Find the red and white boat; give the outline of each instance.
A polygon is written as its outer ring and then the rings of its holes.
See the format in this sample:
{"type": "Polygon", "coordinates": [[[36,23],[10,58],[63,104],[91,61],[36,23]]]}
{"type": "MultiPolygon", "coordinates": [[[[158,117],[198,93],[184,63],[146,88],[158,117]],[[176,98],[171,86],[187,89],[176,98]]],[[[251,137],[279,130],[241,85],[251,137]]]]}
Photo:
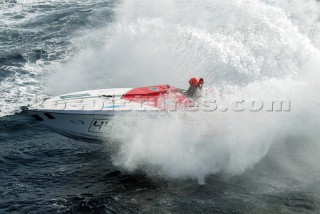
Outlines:
{"type": "Polygon", "coordinates": [[[107,137],[112,130],[112,120],[114,117],[129,116],[156,116],[167,115],[169,111],[178,111],[192,104],[192,100],[185,95],[185,90],[180,89],[169,85],[158,85],[138,88],[121,88],[107,89],[84,91],[66,94],[50,98],[31,106],[27,107],[26,110],[30,115],[42,124],[48,127],[54,131],[66,136],[73,138],[82,139],[95,140],[107,137]]]}

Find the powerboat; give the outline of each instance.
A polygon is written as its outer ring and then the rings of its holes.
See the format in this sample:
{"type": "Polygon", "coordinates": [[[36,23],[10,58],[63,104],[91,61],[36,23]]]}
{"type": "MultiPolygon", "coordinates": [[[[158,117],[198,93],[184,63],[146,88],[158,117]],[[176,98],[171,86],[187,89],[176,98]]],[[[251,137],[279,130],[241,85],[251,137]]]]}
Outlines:
{"type": "Polygon", "coordinates": [[[101,140],[108,138],[108,134],[112,131],[114,117],[133,116],[142,116],[151,117],[169,114],[167,112],[178,111],[192,105],[192,100],[186,94],[185,90],[165,84],[166,85],[159,85],[136,88],[118,88],[94,90],[83,91],[74,93],[70,93],[46,99],[39,103],[25,107],[26,112],[32,116],[35,120],[56,132],[65,136],[82,140],[101,140]]]}

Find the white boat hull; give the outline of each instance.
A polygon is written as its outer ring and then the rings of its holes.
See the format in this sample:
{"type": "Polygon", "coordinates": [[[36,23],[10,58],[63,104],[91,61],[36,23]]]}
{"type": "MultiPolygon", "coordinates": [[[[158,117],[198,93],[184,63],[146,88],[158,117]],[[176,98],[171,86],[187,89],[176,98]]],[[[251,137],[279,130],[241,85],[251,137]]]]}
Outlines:
{"type": "Polygon", "coordinates": [[[65,136],[79,139],[92,140],[102,139],[108,136],[111,131],[112,125],[111,127],[111,122],[113,115],[99,114],[95,115],[91,114],[79,114],[59,113],[35,111],[31,111],[33,110],[27,112],[32,116],[38,115],[42,120],[37,117],[35,118],[42,124],[56,132],[65,136]],[[45,115],[52,115],[49,117],[45,115]]]}
{"type": "Polygon", "coordinates": [[[168,110],[172,110],[182,103],[190,103],[188,99],[177,89],[166,85],[160,85],[158,86],[153,86],[140,88],[130,89],[123,88],[119,89],[107,89],[86,91],[68,94],[55,97],[45,100],[41,103],[36,104],[27,108],[27,112],[39,122],[56,132],[72,138],[88,140],[104,140],[110,137],[114,124],[114,119],[125,116],[150,117],[166,115],[168,110]]]}

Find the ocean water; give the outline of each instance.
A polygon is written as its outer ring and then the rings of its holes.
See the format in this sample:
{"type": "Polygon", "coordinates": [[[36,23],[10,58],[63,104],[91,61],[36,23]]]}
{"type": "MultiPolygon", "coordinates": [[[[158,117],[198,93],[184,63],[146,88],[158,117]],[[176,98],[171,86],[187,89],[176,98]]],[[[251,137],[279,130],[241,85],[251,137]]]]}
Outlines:
{"type": "Polygon", "coordinates": [[[320,2],[316,0],[231,0],[222,1],[214,0],[121,0],[66,0],[62,1],[21,0],[17,1],[0,1],[0,213],[320,213],[320,133],[319,73],[320,61],[320,2]],[[206,89],[216,97],[222,90],[229,99],[290,100],[291,107],[289,112],[226,112],[220,109],[212,113],[198,112],[188,113],[188,120],[173,118],[156,120],[140,118],[136,127],[131,126],[132,118],[115,118],[113,139],[102,143],[89,143],[70,139],[57,134],[40,125],[26,114],[20,111],[20,107],[37,102],[49,96],[82,90],[117,87],[132,87],[168,83],[186,89],[188,79],[193,76],[204,77],[206,89]],[[126,140],[115,140],[124,135],[126,140]]]}

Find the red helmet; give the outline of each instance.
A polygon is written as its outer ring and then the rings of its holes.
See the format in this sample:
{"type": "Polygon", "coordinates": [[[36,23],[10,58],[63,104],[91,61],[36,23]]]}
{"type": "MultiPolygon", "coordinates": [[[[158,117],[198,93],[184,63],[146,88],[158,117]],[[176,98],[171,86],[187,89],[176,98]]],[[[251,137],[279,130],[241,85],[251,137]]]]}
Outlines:
{"type": "Polygon", "coordinates": [[[197,84],[202,85],[204,84],[204,80],[205,79],[201,78],[199,79],[199,83],[197,84]]]}
{"type": "Polygon", "coordinates": [[[192,78],[189,80],[189,84],[192,86],[196,86],[200,83],[199,82],[197,78],[192,78]]]}

